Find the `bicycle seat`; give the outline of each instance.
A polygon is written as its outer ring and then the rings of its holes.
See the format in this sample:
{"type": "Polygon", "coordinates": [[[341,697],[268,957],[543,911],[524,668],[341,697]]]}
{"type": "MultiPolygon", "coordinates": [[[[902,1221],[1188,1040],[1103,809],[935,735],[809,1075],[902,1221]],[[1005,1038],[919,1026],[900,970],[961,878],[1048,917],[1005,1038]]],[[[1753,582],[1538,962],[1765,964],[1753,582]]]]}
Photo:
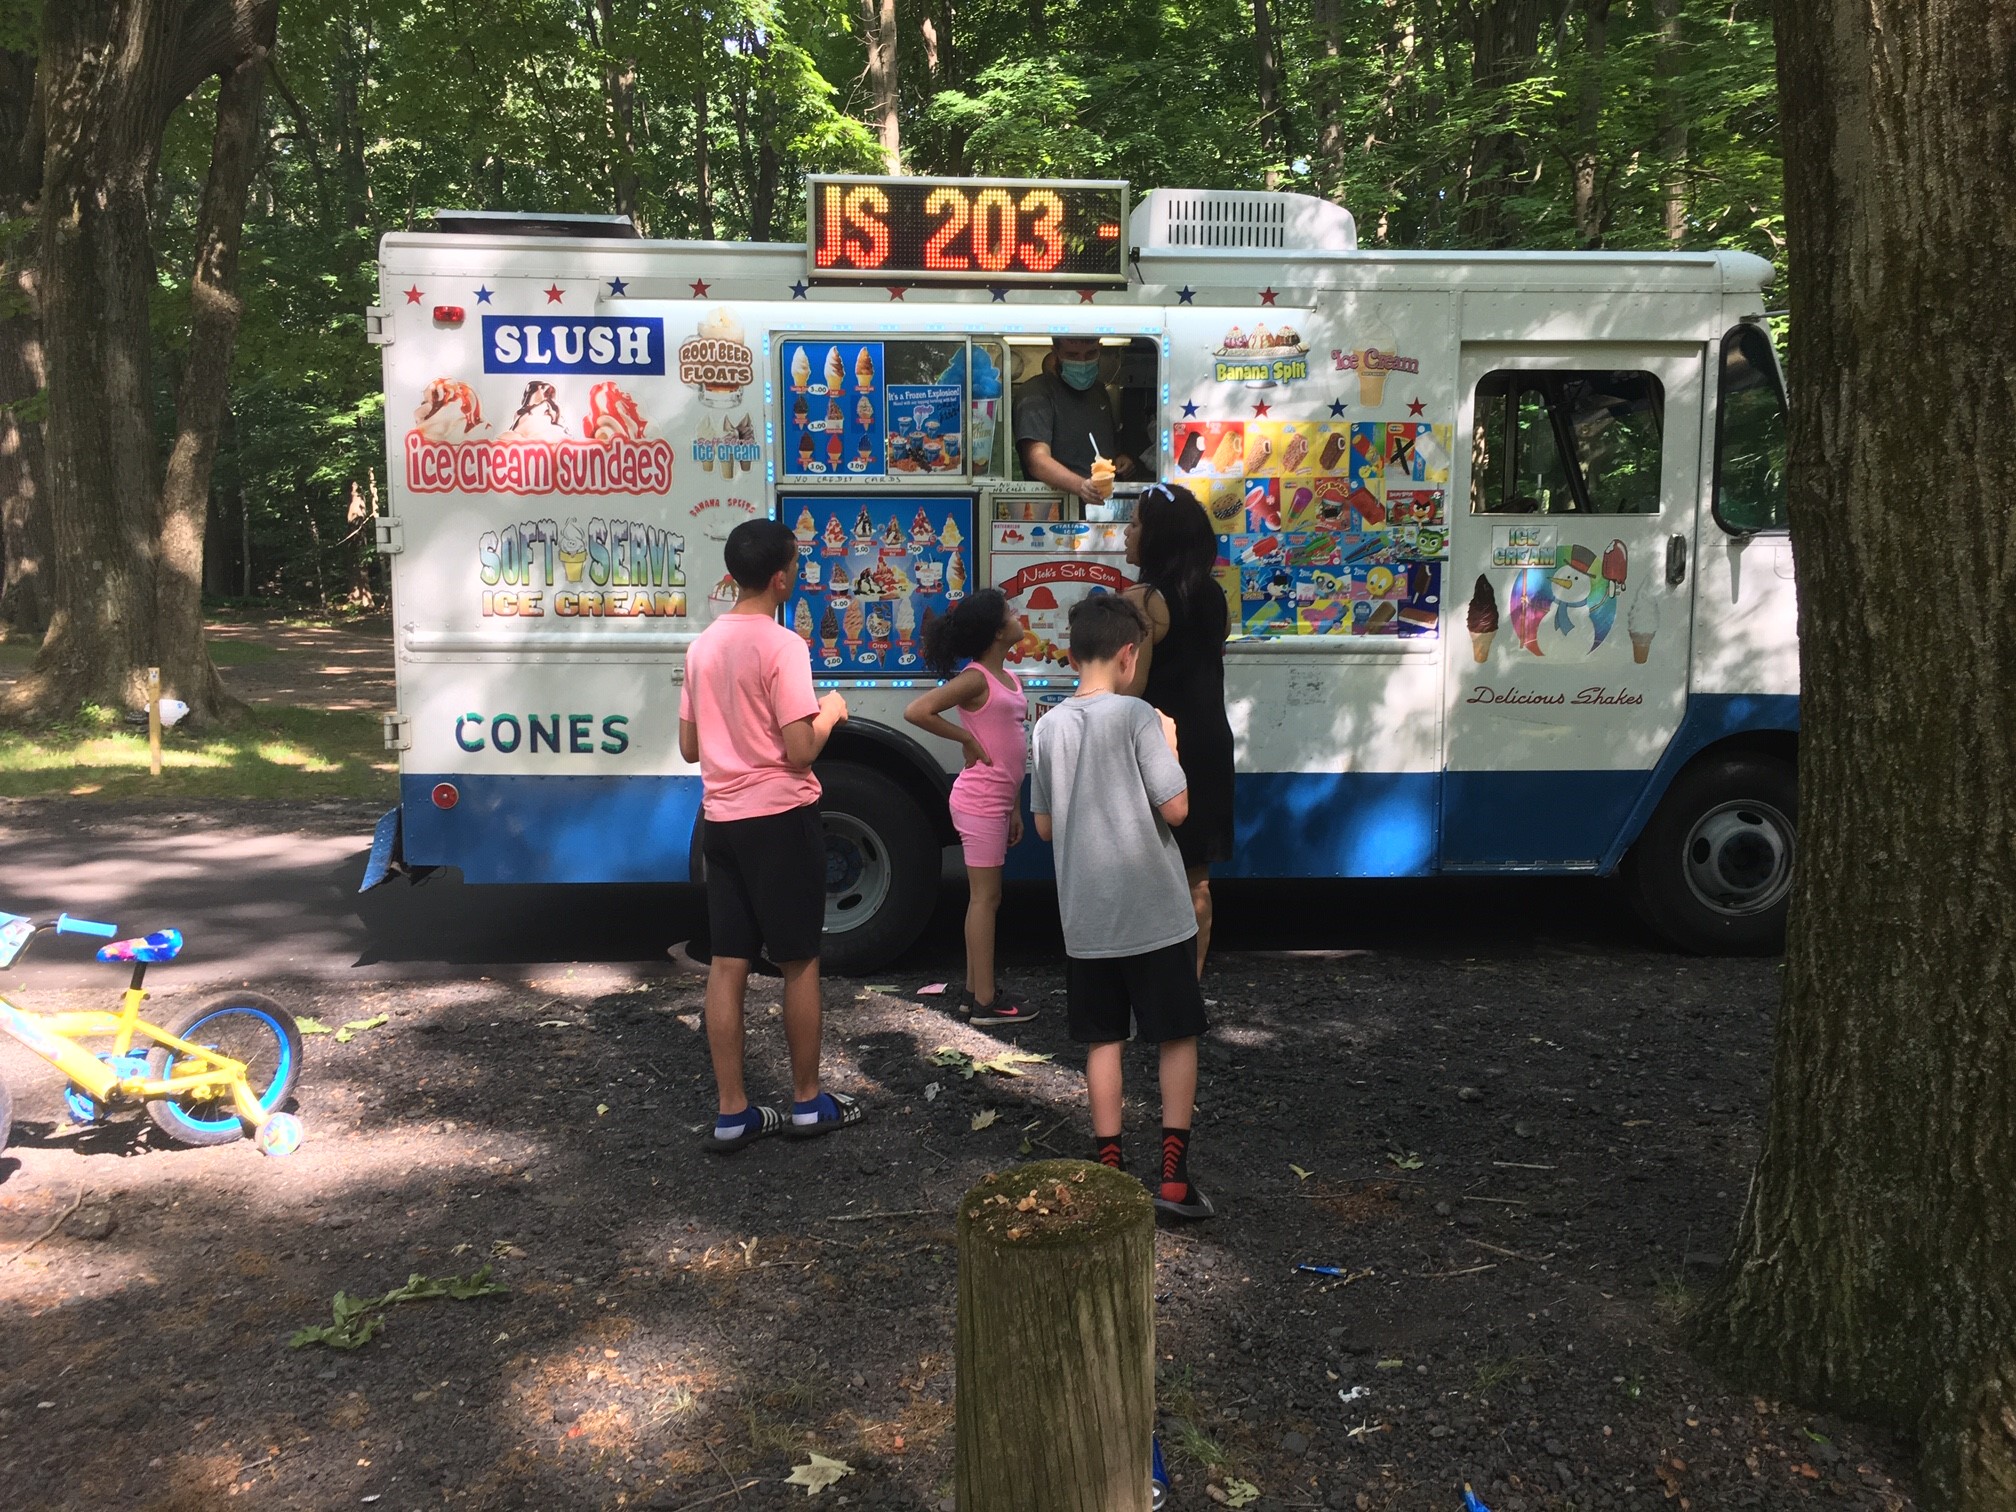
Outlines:
{"type": "Polygon", "coordinates": [[[97,961],[111,963],[163,963],[173,961],[182,949],[183,937],[179,930],[167,929],[139,937],[115,942],[99,949],[96,954],[97,961]]]}

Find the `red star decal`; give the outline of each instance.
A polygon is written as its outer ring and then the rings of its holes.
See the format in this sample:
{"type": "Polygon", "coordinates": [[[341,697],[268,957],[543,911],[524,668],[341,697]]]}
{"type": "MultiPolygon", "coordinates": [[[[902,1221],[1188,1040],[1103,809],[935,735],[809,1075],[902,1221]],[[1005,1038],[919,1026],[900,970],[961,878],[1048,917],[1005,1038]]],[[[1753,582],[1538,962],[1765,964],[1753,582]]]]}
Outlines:
{"type": "Polygon", "coordinates": [[[1279,294],[1270,286],[1260,292],[1261,303],[1265,306],[1274,306],[1279,294]]]}
{"type": "Polygon", "coordinates": [[[1076,291],[1081,304],[1092,304],[1095,299],[1096,291],[1091,289],[1081,289],[1076,291]]]}
{"type": "Polygon", "coordinates": [[[886,286],[891,302],[903,301],[907,291],[907,286],[886,286]]]}
{"type": "Polygon", "coordinates": [[[422,303],[423,295],[416,285],[404,291],[407,303],[416,305],[422,303]]]}
{"type": "Polygon", "coordinates": [[[1419,416],[1424,413],[1425,405],[1422,401],[1415,399],[1408,403],[1408,409],[1410,416],[1419,416]]]}
{"type": "Polygon", "coordinates": [[[1266,401],[1257,401],[1253,406],[1256,419],[1269,416],[1271,405],[1266,401]]]}
{"type": "Polygon", "coordinates": [[[694,280],[690,285],[693,297],[698,298],[706,297],[709,289],[708,283],[703,280],[694,280]]]}
{"type": "Polygon", "coordinates": [[[561,303],[565,292],[556,285],[551,285],[544,291],[549,303],[561,303]]]}

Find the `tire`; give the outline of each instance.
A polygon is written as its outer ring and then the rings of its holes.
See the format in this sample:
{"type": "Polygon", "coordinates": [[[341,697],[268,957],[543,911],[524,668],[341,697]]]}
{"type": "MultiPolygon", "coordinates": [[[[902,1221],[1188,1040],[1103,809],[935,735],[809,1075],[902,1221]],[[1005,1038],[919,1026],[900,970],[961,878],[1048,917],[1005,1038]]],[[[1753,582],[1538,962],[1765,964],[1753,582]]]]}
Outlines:
{"type": "MultiPolygon", "coordinates": [[[[293,1092],[302,1059],[302,1040],[292,1015],[271,999],[255,992],[239,991],[203,1003],[169,1028],[175,1036],[245,1062],[247,1079],[263,1110],[272,1111],[284,1105],[293,1092]]],[[[146,1104],[150,1117],[168,1137],[186,1146],[225,1145],[244,1137],[247,1132],[229,1098],[198,1101],[187,1097],[177,1100],[155,1099],[146,1104]]],[[[169,1074],[174,1054],[165,1046],[155,1046],[148,1054],[149,1075],[159,1080],[169,1074]]]]}
{"type": "Polygon", "coordinates": [[[1797,843],[1796,770],[1781,758],[1751,753],[1709,758],[1680,773],[1626,859],[1624,876],[1634,906],[1647,925],[1683,950],[1700,954],[1775,954],[1783,949],[1797,843]]]}
{"type": "Polygon", "coordinates": [[[818,769],[824,792],[820,804],[827,849],[827,912],[821,959],[824,970],[842,975],[872,972],[888,966],[915,942],[928,922],[937,894],[941,854],[926,816],[902,787],[885,775],[859,764],[842,762],[818,769]]]}

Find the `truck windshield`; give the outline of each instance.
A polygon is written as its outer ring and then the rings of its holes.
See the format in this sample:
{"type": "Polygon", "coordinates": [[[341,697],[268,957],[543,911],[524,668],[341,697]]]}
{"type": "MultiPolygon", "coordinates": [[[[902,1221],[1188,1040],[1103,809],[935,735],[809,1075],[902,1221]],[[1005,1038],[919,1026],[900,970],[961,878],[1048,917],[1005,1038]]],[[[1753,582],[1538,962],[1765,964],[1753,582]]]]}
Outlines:
{"type": "Polygon", "coordinates": [[[1787,529],[1788,525],[1785,482],[1786,444],[1786,405],[1767,332],[1747,322],[1730,330],[1723,338],[1718,407],[1714,516],[1723,529],[1735,535],[1787,529]]]}

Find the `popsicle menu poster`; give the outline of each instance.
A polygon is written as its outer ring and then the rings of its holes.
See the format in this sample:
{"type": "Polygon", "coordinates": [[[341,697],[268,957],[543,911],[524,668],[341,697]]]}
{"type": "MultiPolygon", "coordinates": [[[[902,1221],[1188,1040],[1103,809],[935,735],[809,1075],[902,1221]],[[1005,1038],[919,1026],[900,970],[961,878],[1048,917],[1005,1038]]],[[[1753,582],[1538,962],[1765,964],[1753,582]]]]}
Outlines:
{"type": "Polygon", "coordinates": [[[781,352],[785,379],[783,473],[787,476],[880,477],[887,468],[884,435],[884,349],[881,343],[818,340],[784,342],[781,352]]]}
{"type": "Polygon", "coordinates": [[[863,496],[852,494],[784,497],[779,517],[792,526],[799,548],[794,596],[782,607],[784,622],[808,643],[815,675],[915,672],[921,668],[921,633],[928,620],[945,615],[969,590],[973,560],[974,502],[971,497],[863,496]]]}

